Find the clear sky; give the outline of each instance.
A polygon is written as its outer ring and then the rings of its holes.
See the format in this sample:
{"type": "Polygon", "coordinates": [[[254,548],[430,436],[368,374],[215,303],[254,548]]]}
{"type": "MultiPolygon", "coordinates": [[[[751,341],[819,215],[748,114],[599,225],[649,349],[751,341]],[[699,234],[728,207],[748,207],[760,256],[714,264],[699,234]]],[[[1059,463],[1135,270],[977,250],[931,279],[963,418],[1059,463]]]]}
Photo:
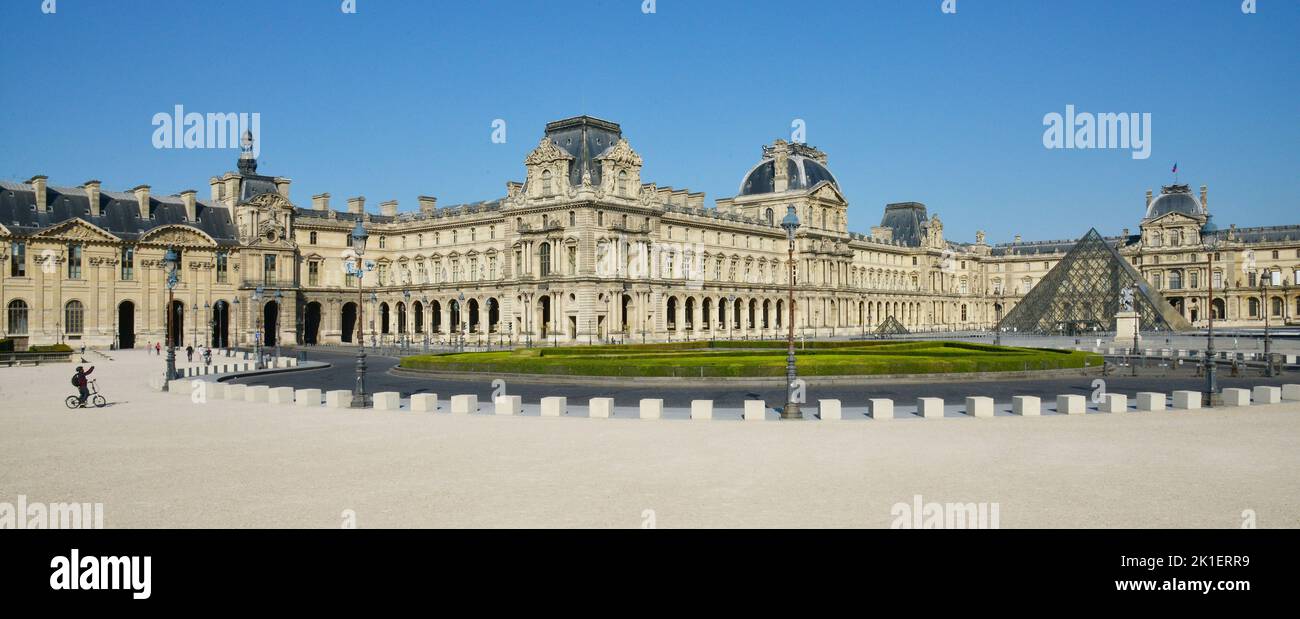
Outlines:
{"type": "Polygon", "coordinates": [[[154,149],[152,117],[179,104],[194,112],[255,112],[261,114],[260,172],[293,178],[293,201],[308,206],[311,194],[330,192],[336,209],[350,196],[365,195],[370,206],[391,198],[414,210],[417,195],[436,195],[442,205],[502,197],[506,180],[523,180],[522,158],[535,146],[547,121],[585,113],[618,122],[644,160],[643,181],[707,192],[707,202],[733,195],[765,143],[790,136],[793,119],[805,121],[807,142],[824,150],[850,204],[849,228],[864,232],[879,222],[884,203],[919,200],[943,218],[948,238],[969,241],[982,228],[992,241],[1076,238],[1095,225],[1106,235],[1139,225],[1145,192],[1173,180],[1169,169],[1178,162],[1181,183],[1210,186],[1210,205],[1221,227],[1300,223],[1300,1],[1258,0],[1255,14],[1242,13],[1242,0],[957,0],[957,14],[943,14],[940,0],[656,0],[654,14],[642,13],[643,0],[514,0],[510,1],[356,0],[356,14],[344,14],[341,0],[55,0],[56,13],[42,14],[42,0],[2,0],[0,4],[0,65],[7,82],[0,90],[0,178],[18,181],[43,173],[59,186],[100,178],[105,189],[124,190],[144,182],[165,195],[193,187],[207,197],[207,178],[233,169],[238,150],[154,149]],[[1151,113],[1151,153],[1145,161],[1125,150],[1049,150],[1043,146],[1044,114],[1078,111],[1151,113]],[[507,143],[493,144],[491,122],[507,121],[507,143]]]}

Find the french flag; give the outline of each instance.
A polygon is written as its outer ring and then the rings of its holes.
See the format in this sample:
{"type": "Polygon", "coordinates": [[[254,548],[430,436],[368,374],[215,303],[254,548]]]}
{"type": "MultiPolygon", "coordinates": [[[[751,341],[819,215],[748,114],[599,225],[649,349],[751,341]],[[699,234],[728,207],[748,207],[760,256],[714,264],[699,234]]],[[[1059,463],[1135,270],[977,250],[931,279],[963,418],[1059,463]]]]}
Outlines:
{"type": "Polygon", "coordinates": [[[1178,165],[1179,164],[1175,163],[1172,168],[1171,172],[1176,174],[1177,173],[1178,165]]]}

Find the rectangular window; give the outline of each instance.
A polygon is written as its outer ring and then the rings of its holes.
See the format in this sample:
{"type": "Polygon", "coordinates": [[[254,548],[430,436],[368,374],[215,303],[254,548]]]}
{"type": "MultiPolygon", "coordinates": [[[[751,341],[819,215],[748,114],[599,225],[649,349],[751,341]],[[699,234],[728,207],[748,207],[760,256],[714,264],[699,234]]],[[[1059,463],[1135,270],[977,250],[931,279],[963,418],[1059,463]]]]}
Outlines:
{"type": "Polygon", "coordinates": [[[71,244],[68,249],[68,262],[67,277],[70,279],[81,279],[82,275],[82,262],[83,246],[78,244],[71,244]]]}
{"type": "Polygon", "coordinates": [[[1222,288],[1223,284],[1222,272],[1215,271],[1213,275],[1212,281],[1215,288],[1222,288]]]}
{"type": "Polygon", "coordinates": [[[12,277],[26,277],[26,248],[25,243],[16,241],[11,243],[10,261],[12,277]]]}
{"type": "Polygon", "coordinates": [[[378,264],[378,281],[379,285],[386,285],[388,277],[388,264],[378,264]]]}
{"type": "Polygon", "coordinates": [[[123,281],[131,281],[134,277],[134,247],[123,247],[121,250],[121,263],[120,276],[123,281]]]}
{"type": "Polygon", "coordinates": [[[308,285],[315,286],[319,285],[319,262],[315,261],[308,262],[308,285]]]}
{"type": "Polygon", "coordinates": [[[1251,272],[1248,274],[1249,286],[1251,287],[1255,287],[1257,282],[1257,275],[1255,272],[1251,272]]]}
{"type": "Polygon", "coordinates": [[[216,253],[216,281],[219,283],[226,283],[228,275],[228,253],[223,251],[216,253]]]}
{"type": "Polygon", "coordinates": [[[263,275],[263,283],[270,284],[275,284],[277,281],[276,258],[276,254],[264,254],[263,275]]]}

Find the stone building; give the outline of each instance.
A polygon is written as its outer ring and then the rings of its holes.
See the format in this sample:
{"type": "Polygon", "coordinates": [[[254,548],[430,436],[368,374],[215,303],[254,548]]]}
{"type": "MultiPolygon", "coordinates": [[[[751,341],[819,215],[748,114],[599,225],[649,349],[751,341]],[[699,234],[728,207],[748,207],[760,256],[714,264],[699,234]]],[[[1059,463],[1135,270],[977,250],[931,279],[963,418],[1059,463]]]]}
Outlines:
{"type": "MultiPolygon", "coordinates": [[[[572,343],[784,336],[787,317],[787,240],[779,222],[793,205],[802,224],[797,233],[796,332],[811,337],[862,335],[892,316],[913,331],[989,329],[1068,251],[1075,241],[1020,241],[990,246],[980,232],[973,243],[947,241],[940,218],[918,202],[888,204],[879,225],[864,233],[848,230],[846,201],[823,151],[780,139],[762,148],[759,162],[744,175],[736,195],[706,206],[704,194],[642,181],[642,161],[615,123],[584,116],[549,123],[538,145],[524,159],[524,180],[506,182],[504,197],[470,204],[440,207],[434,197],[419,197],[417,209],[403,210],[391,199],[368,211],[365,197],[352,197],[337,211],[328,192],[312,196],[309,207],[292,201],[289,178],[259,174],[247,135],[237,170],[210,179],[207,201],[191,189],[172,196],[153,196],[146,184],[124,192],[103,191],[98,180],[67,188],[38,175],[24,183],[0,182],[0,335],[21,345],[57,343],[134,347],[164,339],[168,298],[163,255],[169,246],[179,251],[182,265],[174,292],[172,329],[179,341],[222,345],[254,342],[355,343],[358,320],[367,339],[442,342],[455,335],[473,343],[572,343]],[[370,235],[361,281],[347,270],[350,232],[359,218],[370,235]]],[[[1209,210],[1205,187],[1195,197],[1185,185],[1171,185],[1147,202],[1139,233],[1107,238],[1192,323],[1204,322],[1208,281],[1214,281],[1216,316],[1229,325],[1261,325],[1265,310],[1277,324],[1299,316],[1300,226],[1220,229],[1211,267],[1201,229],[1209,210]],[[1261,292],[1258,283],[1274,270],[1277,284],[1261,292]]]]}

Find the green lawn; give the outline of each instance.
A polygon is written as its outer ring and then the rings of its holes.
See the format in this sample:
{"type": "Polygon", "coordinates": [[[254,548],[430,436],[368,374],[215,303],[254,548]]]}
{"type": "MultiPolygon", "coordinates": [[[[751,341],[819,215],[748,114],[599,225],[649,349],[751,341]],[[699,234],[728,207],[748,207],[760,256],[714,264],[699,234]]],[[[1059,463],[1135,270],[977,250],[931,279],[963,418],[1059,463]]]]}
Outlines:
{"type": "MultiPolygon", "coordinates": [[[[400,366],[408,369],[438,371],[588,376],[733,377],[773,377],[785,374],[786,351],[784,342],[731,341],[522,349],[508,352],[462,353],[411,356],[402,359],[400,366]]],[[[1100,355],[1075,351],[1004,347],[960,342],[891,340],[859,342],[812,342],[796,350],[800,376],[985,372],[1077,368],[1100,365],[1100,355]]]]}

